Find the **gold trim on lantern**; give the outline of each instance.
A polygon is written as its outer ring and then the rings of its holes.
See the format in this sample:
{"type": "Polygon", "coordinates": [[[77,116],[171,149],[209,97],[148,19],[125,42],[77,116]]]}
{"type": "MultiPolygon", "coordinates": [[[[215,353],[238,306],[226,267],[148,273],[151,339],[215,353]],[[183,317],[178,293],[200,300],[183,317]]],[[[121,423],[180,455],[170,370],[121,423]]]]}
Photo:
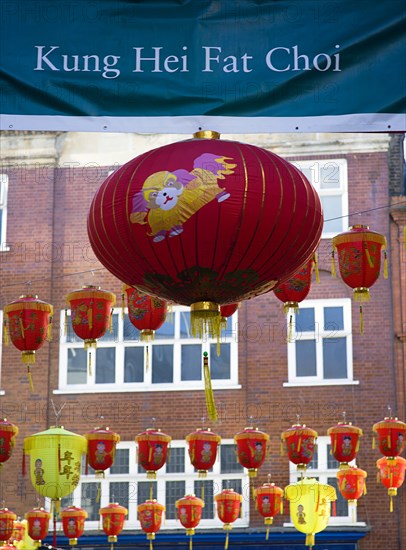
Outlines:
{"type": "Polygon", "coordinates": [[[111,535],[109,536],[108,537],[108,542],[111,543],[116,543],[118,539],[116,535],[111,535]]]}
{"type": "Polygon", "coordinates": [[[267,517],[265,518],[264,519],[264,524],[267,525],[272,525],[273,523],[273,517],[267,517]]]}
{"type": "Polygon", "coordinates": [[[319,437],[316,431],[308,427],[292,426],[292,427],[281,434],[281,439],[285,439],[293,435],[301,436],[305,435],[309,436],[313,436],[315,438],[319,437]]]}
{"type": "Polygon", "coordinates": [[[198,130],[200,131],[194,133],[193,136],[194,139],[220,139],[220,133],[217,132],[212,130],[198,130]]]}
{"type": "Polygon", "coordinates": [[[254,439],[256,438],[268,441],[270,438],[269,434],[263,432],[256,429],[255,431],[247,432],[243,432],[234,436],[234,440],[236,441],[246,439],[254,439]]]}
{"type": "Polygon", "coordinates": [[[141,441],[147,441],[151,440],[170,443],[172,439],[171,436],[167,435],[168,434],[158,433],[153,432],[151,433],[145,433],[139,434],[135,437],[136,442],[141,441]]]}
{"type": "Polygon", "coordinates": [[[157,509],[163,512],[167,509],[166,508],[165,506],[157,502],[156,499],[154,499],[145,502],[137,506],[138,512],[141,512],[145,510],[157,509]]]}
{"type": "MultiPolygon", "coordinates": [[[[373,243],[377,243],[383,245],[386,249],[386,237],[378,233],[373,232],[369,231],[363,232],[350,232],[341,234],[333,237],[332,241],[334,248],[338,245],[346,243],[350,243],[360,241],[367,241],[373,243]]],[[[352,226],[352,228],[361,227],[363,226],[352,226]]],[[[366,225],[365,227],[367,230],[368,228],[366,225]]]]}
{"type": "Polygon", "coordinates": [[[44,311],[49,313],[53,316],[53,306],[45,302],[40,301],[36,302],[14,302],[5,306],[4,307],[4,313],[8,314],[8,313],[16,311],[25,310],[29,310],[44,311]]]}
{"type": "Polygon", "coordinates": [[[143,342],[149,342],[154,340],[155,332],[155,330],[149,329],[142,329],[140,332],[140,340],[143,342]]]}
{"type": "Polygon", "coordinates": [[[327,435],[342,433],[348,433],[348,432],[362,436],[364,434],[363,433],[362,429],[356,426],[348,425],[335,425],[337,426],[330,427],[327,431],[327,435]]]}
{"type": "Polygon", "coordinates": [[[360,301],[364,302],[370,300],[370,296],[369,289],[365,287],[358,287],[354,289],[354,300],[356,301],[360,301]]]}
{"type": "Polygon", "coordinates": [[[383,421],[378,422],[373,425],[373,432],[377,432],[378,429],[388,429],[392,428],[396,430],[397,429],[406,429],[406,423],[403,422],[396,419],[392,421],[388,421],[388,419],[384,419],[383,421]]]}
{"type": "Polygon", "coordinates": [[[221,443],[221,436],[218,435],[213,433],[209,434],[207,432],[203,432],[199,433],[197,432],[196,432],[188,434],[185,438],[186,442],[193,441],[214,441],[218,443],[221,443]]]}
{"type": "Polygon", "coordinates": [[[74,300],[87,299],[103,299],[112,302],[111,306],[114,306],[116,302],[116,298],[115,294],[111,293],[112,292],[100,290],[100,287],[94,287],[93,286],[94,290],[77,290],[70,293],[66,297],[66,302],[70,307],[70,302],[74,300]]]}
{"type": "Polygon", "coordinates": [[[98,432],[94,432],[92,433],[88,433],[84,434],[84,436],[88,441],[95,440],[100,440],[100,439],[118,442],[120,441],[120,435],[114,432],[110,432],[106,433],[102,432],[96,433],[98,432]]]}

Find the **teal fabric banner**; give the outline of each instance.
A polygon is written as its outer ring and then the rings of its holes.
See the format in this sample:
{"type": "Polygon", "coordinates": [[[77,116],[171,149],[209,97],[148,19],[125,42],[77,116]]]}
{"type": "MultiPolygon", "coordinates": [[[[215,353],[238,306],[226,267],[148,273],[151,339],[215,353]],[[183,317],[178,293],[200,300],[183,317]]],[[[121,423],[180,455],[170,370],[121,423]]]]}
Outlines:
{"type": "Polygon", "coordinates": [[[406,47],[405,42],[406,5],[404,0],[373,2],[369,0],[137,0],[3,0],[0,9],[2,27],[0,37],[1,75],[1,129],[164,132],[185,133],[207,128],[225,132],[299,131],[401,131],[406,129],[405,78],[406,47]]]}

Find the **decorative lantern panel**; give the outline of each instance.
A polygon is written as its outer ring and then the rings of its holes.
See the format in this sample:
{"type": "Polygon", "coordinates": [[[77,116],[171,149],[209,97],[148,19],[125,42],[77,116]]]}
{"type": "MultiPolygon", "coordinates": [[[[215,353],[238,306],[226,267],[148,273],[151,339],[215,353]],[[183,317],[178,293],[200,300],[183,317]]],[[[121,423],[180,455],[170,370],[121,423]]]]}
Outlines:
{"type": "Polygon", "coordinates": [[[155,538],[156,533],[160,530],[165,509],[163,505],[158,503],[155,499],[151,500],[148,500],[141,504],[137,506],[138,514],[138,518],[140,522],[142,530],[147,534],[147,538],[150,542],[150,547],[152,547],[152,542],[155,538]]]}
{"type": "Polygon", "coordinates": [[[188,445],[189,456],[192,464],[198,471],[198,476],[204,479],[207,475],[207,473],[213,466],[217,456],[218,446],[221,441],[221,437],[210,430],[210,428],[201,428],[191,433],[186,436],[186,441],[188,445]]]}
{"type": "Polygon", "coordinates": [[[85,521],[89,514],[83,509],[75,506],[71,506],[64,509],[60,514],[62,521],[62,525],[65,536],[69,539],[69,543],[71,546],[75,546],[78,540],[83,534],[85,527],[85,521]]]}
{"type": "Polygon", "coordinates": [[[87,463],[96,471],[96,477],[104,477],[104,471],[111,467],[114,461],[116,450],[116,445],[120,440],[120,436],[116,433],[109,430],[109,428],[96,428],[85,434],[85,436],[88,442],[87,457],[87,463]]]}
{"type": "Polygon", "coordinates": [[[100,514],[102,517],[102,527],[104,532],[108,537],[108,542],[110,542],[113,549],[113,543],[117,542],[118,535],[122,532],[124,525],[125,519],[128,513],[128,511],[125,507],[121,506],[117,503],[111,503],[105,507],[100,509],[100,514]]]}
{"type": "Polygon", "coordinates": [[[224,524],[223,529],[227,532],[225,548],[228,548],[228,542],[229,532],[232,528],[232,524],[240,517],[241,510],[242,496],[241,494],[235,493],[233,489],[224,489],[222,492],[214,496],[217,508],[217,514],[219,518],[224,524]]]}
{"type": "Polygon", "coordinates": [[[285,441],[287,453],[290,461],[294,464],[296,464],[298,470],[306,470],[306,466],[310,463],[313,458],[317,435],[317,432],[303,424],[296,424],[281,434],[282,442],[285,441]]]}
{"type": "Polygon", "coordinates": [[[359,441],[362,434],[361,428],[354,426],[350,423],[349,424],[345,423],[339,423],[335,426],[329,428],[327,432],[331,440],[331,454],[340,464],[340,468],[344,468],[348,466],[348,463],[355,459],[358,453],[359,447],[359,441]]]}
{"type": "Polygon", "coordinates": [[[357,501],[362,495],[366,493],[366,489],[365,480],[367,476],[367,472],[359,468],[353,466],[339,470],[337,473],[338,484],[341,495],[352,504],[357,505],[357,501]]]}
{"type": "Polygon", "coordinates": [[[373,425],[373,430],[377,435],[377,442],[379,450],[385,457],[392,457],[399,456],[405,448],[406,442],[406,423],[399,421],[397,418],[387,417],[383,420],[373,425]]]}
{"type": "Polygon", "coordinates": [[[49,522],[51,518],[51,514],[47,512],[44,508],[35,508],[25,514],[25,517],[27,521],[28,535],[35,541],[40,541],[46,537],[48,533],[49,527],[49,522]]]}
{"type": "Polygon", "coordinates": [[[406,459],[397,455],[395,458],[383,457],[376,462],[379,473],[381,483],[388,489],[388,494],[390,497],[390,512],[393,512],[393,502],[392,497],[397,496],[397,489],[401,487],[405,479],[406,459]]]}
{"type": "Polygon", "coordinates": [[[154,296],[151,296],[125,284],[123,288],[127,296],[128,315],[131,322],[140,332],[141,341],[149,341],[154,339],[155,331],[159,329],[165,322],[168,310],[167,302],[154,296]]]}
{"type": "Polygon", "coordinates": [[[138,462],[147,472],[147,477],[150,479],[156,479],[156,472],[165,464],[167,457],[168,446],[171,440],[170,436],[164,433],[159,429],[148,429],[137,435],[135,439],[138,444],[138,462]]]}
{"type": "Polygon", "coordinates": [[[241,432],[235,435],[234,439],[237,445],[237,457],[240,464],[247,469],[250,477],[254,477],[257,475],[257,471],[263,464],[266,456],[267,446],[270,436],[267,434],[258,430],[257,428],[247,427],[241,432]]]}
{"type": "Polygon", "coordinates": [[[13,532],[14,526],[14,522],[17,518],[16,514],[7,508],[0,508],[0,542],[6,543],[11,536],[13,532]]]}
{"type": "Polygon", "coordinates": [[[5,417],[4,419],[0,420],[0,472],[4,464],[11,456],[13,450],[15,446],[15,438],[18,434],[19,430],[17,426],[8,421],[5,417]]]}

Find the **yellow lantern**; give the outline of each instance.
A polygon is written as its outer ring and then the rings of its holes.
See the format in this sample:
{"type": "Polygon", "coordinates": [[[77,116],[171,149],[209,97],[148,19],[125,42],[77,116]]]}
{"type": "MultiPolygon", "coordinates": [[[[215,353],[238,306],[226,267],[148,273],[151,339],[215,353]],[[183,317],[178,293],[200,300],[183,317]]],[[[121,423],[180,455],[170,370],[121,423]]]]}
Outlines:
{"type": "Polygon", "coordinates": [[[295,528],[306,535],[306,545],[312,548],[315,543],[315,534],[326,528],[330,517],[330,502],[336,500],[336,492],[333,486],[321,484],[315,479],[311,478],[304,478],[298,482],[285,487],[285,498],[290,501],[290,512],[295,528]]]}
{"type": "MultiPolygon", "coordinates": [[[[14,547],[18,550],[38,550],[38,544],[28,535],[27,521],[26,519],[19,521],[15,522],[15,527],[17,527],[19,531],[18,536],[14,539],[12,543],[14,547]]],[[[14,532],[13,535],[14,538],[14,532]]]]}
{"type": "MultiPolygon", "coordinates": [[[[61,498],[71,494],[77,486],[80,479],[82,454],[87,454],[87,440],[80,435],[66,430],[62,427],[52,427],[47,430],[28,437],[24,440],[24,454],[30,455],[30,476],[33,487],[41,496],[49,498],[56,504],[59,511],[61,498]]],[[[23,472],[26,466],[23,462],[23,472]]]]}

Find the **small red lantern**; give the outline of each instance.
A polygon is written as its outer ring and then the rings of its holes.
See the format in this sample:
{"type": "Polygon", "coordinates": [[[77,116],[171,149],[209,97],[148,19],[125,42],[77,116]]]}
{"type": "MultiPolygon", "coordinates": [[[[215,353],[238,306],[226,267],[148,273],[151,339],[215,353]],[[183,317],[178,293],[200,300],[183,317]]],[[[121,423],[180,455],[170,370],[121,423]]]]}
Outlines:
{"type": "MultiPolygon", "coordinates": [[[[186,535],[192,537],[195,533],[195,529],[201,520],[202,510],[204,506],[204,501],[194,495],[185,495],[184,497],[176,501],[175,505],[178,512],[178,517],[181,523],[186,529],[186,535]]],[[[192,549],[192,539],[190,539],[190,550],[192,549]]]]}
{"type": "Polygon", "coordinates": [[[296,424],[281,434],[282,444],[285,440],[289,460],[293,463],[297,465],[297,469],[305,471],[307,466],[311,461],[313,457],[315,446],[315,441],[318,435],[317,432],[303,424],[296,424]]]}
{"type": "Polygon", "coordinates": [[[382,454],[387,457],[395,457],[400,455],[404,450],[406,443],[406,424],[391,416],[384,418],[384,420],[374,424],[373,431],[377,434],[378,442],[378,446],[381,453],[382,454]]]}
{"type": "Polygon", "coordinates": [[[154,499],[152,500],[148,500],[141,504],[137,506],[138,513],[138,517],[141,524],[141,527],[146,534],[147,534],[147,538],[150,542],[150,549],[152,550],[152,542],[155,538],[156,533],[160,530],[162,521],[163,514],[165,510],[165,506],[159,503],[154,499]]]}
{"type": "Polygon", "coordinates": [[[89,514],[83,509],[75,506],[71,506],[64,509],[60,514],[62,521],[62,525],[65,536],[69,539],[70,546],[74,546],[78,543],[78,538],[83,534],[85,526],[85,521],[89,514]]]}
{"type": "Polygon", "coordinates": [[[185,439],[189,446],[188,451],[192,465],[198,470],[198,477],[203,478],[207,477],[207,473],[214,464],[217,456],[218,446],[221,442],[221,437],[215,433],[211,432],[210,428],[200,428],[187,435],[185,439]]]}
{"type": "Polygon", "coordinates": [[[239,462],[243,467],[247,468],[249,477],[256,477],[258,468],[262,466],[266,456],[267,444],[269,440],[270,436],[256,428],[248,427],[233,437],[237,445],[237,457],[239,462]]]}
{"type": "Polygon", "coordinates": [[[128,315],[131,322],[140,332],[141,341],[150,341],[154,339],[155,331],[159,329],[165,322],[168,310],[167,302],[159,298],[147,294],[127,285],[123,285],[123,289],[127,295],[128,315]]]}
{"type": "Polygon", "coordinates": [[[226,330],[227,326],[227,319],[233,315],[238,309],[240,305],[240,303],[230,303],[232,304],[222,305],[220,307],[220,318],[221,328],[222,330],[226,330]]]}
{"type": "Polygon", "coordinates": [[[123,529],[126,516],[128,514],[128,510],[125,507],[121,506],[117,503],[109,503],[108,506],[100,509],[100,514],[102,517],[102,526],[103,530],[108,537],[108,540],[111,544],[111,550],[113,550],[115,541],[117,543],[117,536],[121,533],[123,529]]]}
{"type": "Polygon", "coordinates": [[[17,426],[8,421],[5,417],[4,419],[0,420],[0,472],[4,464],[11,456],[13,450],[15,446],[15,438],[18,434],[19,430],[17,426]]]}
{"type": "Polygon", "coordinates": [[[147,472],[147,479],[156,479],[156,472],[165,464],[167,456],[168,446],[171,440],[171,436],[163,433],[160,429],[148,428],[147,430],[137,435],[135,439],[138,444],[138,462],[147,472]]]}
{"type": "MultiPolygon", "coordinates": [[[[369,288],[376,282],[380,275],[381,259],[381,251],[384,250],[385,261],[384,264],[384,277],[387,278],[386,237],[371,230],[365,225],[353,225],[350,230],[334,237],[332,241],[333,251],[332,274],[335,275],[334,252],[337,251],[340,274],[343,280],[348,286],[354,290],[354,300],[362,302],[370,299],[369,288]]],[[[360,306],[360,332],[363,333],[363,327],[362,306],[360,306]]]]}
{"type": "Polygon", "coordinates": [[[78,337],[84,340],[84,345],[85,349],[97,346],[97,339],[102,337],[110,327],[112,316],[112,309],[115,304],[115,295],[96,286],[92,285],[85,285],[82,289],[76,290],[67,295],[66,301],[71,310],[71,322],[73,330],[78,337]]]}
{"type": "Polygon", "coordinates": [[[44,510],[44,508],[35,508],[25,514],[25,518],[27,522],[28,535],[35,541],[39,542],[47,536],[49,528],[49,522],[51,518],[51,514],[44,510]]]}
{"type": "Polygon", "coordinates": [[[217,507],[217,514],[219,518],[224,524],[223,529],[227,532],[226,536],[225,549],[229,548],[228,547],[229,532],[232,528],[232,525],[240,516],[241,511],[242,495],[238,493],[235,493],[233,489],[224,489],[222,492],[214,496],[217,507]]]}
{"type": "Polygon", "coordinates": [[[375,462],[379,471],[378,475],[379,475],[381,483],[388,489],[388,494],[390,497],[390,512],[393,512],[393,497],[397,495],[397,489],[402,486],[405,478],[406,461],[403,457],[397,456],[393,458],[383,457],[375,462]]]}
{"type": "Polygon", "coordinates": [[[354,466],[349,466],[344,469],[342,469],[337,472],[338,486],[341,494],[350,504],[357,505],[357,500],[364,494],[366,494],[366,485],[365,480],[367,476],[367,472],[354,466]]]}
{"type": "Polygon", "coordinates": [[[264,519],[264,524],[268,526],[266,533],[266,541],[269,537],[269,527],[273,522],[273,518],[279,513],[283,513],[283,498],[284,490],[272,483],[264,483],[263,485],[255,489],[254,494],[255,495],[256,507],[261,515],[264,519]]]}
{"type": "Polygon", "coordinates": [[[358,453],[359,447],[359,440],[362,435],[362,429],[349,423],[343,422],[329,428],[326,434],[330,435],[331,443],[331,454],[340,464],[340,469],[348,467],[348,463],[355,459],[358,453]]]}
{"type": "Polygon", "coordinates": [[[14,522],[17,518],[16,514],[7,508],[0,508],[0,541],[5,545],[12,535],[14,527],[14,522]]]}
{"type": "Polygon", "coordinates": [[[86,455],[87,462],[95,471],[96,477],[104,478],[105,476],[104,471],[111,467],[114,461],[116,450],[116,444],[120,441],[120,437],[117,433],[110,431],[108,427],[104,428],[96,428],[85,434],[85,438],[88,440],[87,457],[86,455]]]}
{"type": "MultiPolygon", "coordinates": [[[[53,310],[53,306],[38,299],[37,295],[22,295],[19,299],[9,304],[4,307],[4,312],[8,319],[9,332],[12,343],[16,348],[22,352],[22,362],[27,365],[28,374],[31,390],[33,389],[30,366],[35,363],[35,352],[42,347],[46,339],[50,340],[53,310]]],[[[4,325],[5,331],[5,341],[8,342],[8,338],[5,321],[4,325]]]]}

